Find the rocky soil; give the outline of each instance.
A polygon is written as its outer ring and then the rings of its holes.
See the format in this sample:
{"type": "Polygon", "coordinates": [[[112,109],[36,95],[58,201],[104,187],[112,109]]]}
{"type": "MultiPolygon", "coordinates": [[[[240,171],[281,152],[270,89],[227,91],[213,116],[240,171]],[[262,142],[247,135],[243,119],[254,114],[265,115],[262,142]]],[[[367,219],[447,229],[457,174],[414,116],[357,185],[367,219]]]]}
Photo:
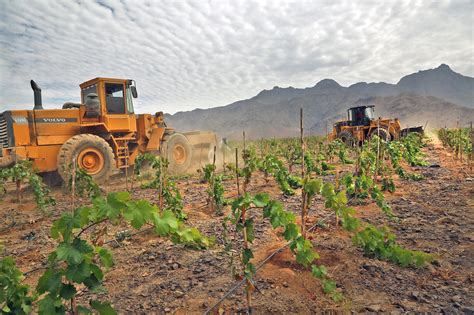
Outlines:
{"type": "MultiPolygon", "coordinates": [[[[354,205],[360,218],[377,225],[387,224],[397,236],[399,242],[407,248],[426,251],[435,255],[435,262],[422,269],[402,268],[394,264],[366,257],[352,244],[351,235],[334,226],[334,220],[324,208],[321,200],[316,200],[310,211],[310,225],[323,221],[311,233],[311,239],[321,257],[318,263],[326,265],[330,275],[336,282],[345,299],[340,303],[335,303],[323,293],[319,281],[313,278],[310,272],[297,265],[289,249],[284,249],[267,262],[258,272],[256,278],[256,289],[253,293],[253,308],[256,313],[309,313],[326,310],[350,310],[358,312],[399,312],[474,313],[473,273],[474,269],[474,178],[466,165],[454,160],[451,154],[435,143],[424,149],[431,167],[421,167],[411,170],[423,174],[426,178],[420,182],[396,180],[397,190],[394,194],[386,193],[386,199],[400,220],[396,222],[388,221],[374,204],[354,205]]],[[[126,226],[115,227],[109,231],[107,238],[114,254],[115,264],[106,274],[106,292],[99,294],[99,299],[108,299],[120,313],[203,313],[239,281],[230,277],[229,258],[222,246],[222,218],[210,212],[206,204],[206,186],[197,178],[179,180],[179,186],[184,196],[185,210],[189,216],[187,224],[195,226],[208,236],[216,236],[216,245],[208,250],[192,250],[158,237],[147,229],[121,242],[114,241],[114,235],[121,231],[132,230],[126,226]]],[[[0,236],[6,248],[2,255],[14,256],[21,270],[27,273],[25,282],[34,285],[42,272],[41,267],[55,243],[49,236],[50,223],[63,211],[71,211],[71,200],[58,188],[53,191],[58,203],[49,218],[36,210],[31,196],[27,192],[21,204],[14,203],[15,195],[11,188],[0,204],[0,236]]],[[[268,223],[263,221],[260,213],[253,212],[256,224],[255,259],[256,265],[285,244],[278,231],[273,231],[268,223]]],[[[288,210],[299,212],[300,196],[282,197],[273,179],[267,183],[262,174],[255,174],[249,189],[250,193],[267,192],[284,203],[288,210]]],[[[242,286],[215,309],[215,313],[243,311],[246,304],[242,286]]],[[[156,191],[136,188],[132,192],[135,197],[157,201],[156,191]]],[[[124,179],[117,178],[103,188],[108,191],[124,189],[124,179]]],[[[235,196],[235,180],[229,180],[225,183],[228,199],[235,196]]],[[[94,296],[84,291],[79,298],[85,301],[94,296]]],[[[230,237],[239,238],[231,230],[230,237]]]]}

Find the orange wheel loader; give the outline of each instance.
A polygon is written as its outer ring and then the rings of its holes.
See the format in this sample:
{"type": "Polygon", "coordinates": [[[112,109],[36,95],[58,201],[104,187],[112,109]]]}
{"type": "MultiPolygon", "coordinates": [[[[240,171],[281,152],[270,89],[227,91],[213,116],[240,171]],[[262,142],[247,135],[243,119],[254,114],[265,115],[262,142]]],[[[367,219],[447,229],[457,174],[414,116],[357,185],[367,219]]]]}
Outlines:
{"type": "Polygon", "coordinates": [[[374,117],[374,105],[368,105],[366,106],[350,107],[347,112],[348,113],[347,120],[343,120],[336,122],[333,126],[333,131],[328,136],[330,140],[340,139],[343,142],[349,145],[360,145],[371,137],[375,135],[379,136],[382,140],[389,141],[397,139],[404,136],[410,132],[423,133],[423,126],[402,129],[399,119],[380,118],[376,119],[374,117]]]}
{"type": "Polygon", "coordinates": [[[142,153],[149,152],[166,156],[169,163],[168,171],[172,174],[180,174],[195,171],[202,164],[210,163],[211,152],[217,144],[216,134],[209,132],[200,132],[180,133],[168,127],[164,121],[162,111],[155,114],[134,114],[133,98],[137,98],[137,90],[134,80],[107,78],[96,78],[80,84],[82,103],[65,103],[61,109],[44,109],[42,105],[41,89],[32,79],[31,86],[34,92],[34,108],[30,110],[11,110],[0,113],[0,168],[9,166],[21,159],[30,159],[38,173],[53,172],[57,171],[64,181],[70,177],[70,167],[74,163],[101,183],[117,170],[132,166],[137,156],[142,153]]]}

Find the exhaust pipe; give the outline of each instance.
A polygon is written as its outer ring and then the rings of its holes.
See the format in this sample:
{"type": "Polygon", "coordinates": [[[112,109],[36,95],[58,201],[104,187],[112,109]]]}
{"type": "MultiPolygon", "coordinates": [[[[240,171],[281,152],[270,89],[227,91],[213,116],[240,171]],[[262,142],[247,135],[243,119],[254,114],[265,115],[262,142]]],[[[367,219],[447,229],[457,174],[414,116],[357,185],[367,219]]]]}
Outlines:
{"type": "Polygon", "coordinates": [[[30,82],[32,88],[34,92],[34,106],[33,110],[43,110],[42,101],[41,89],[37,84],[37,83],[32,80],[30,82]]]}

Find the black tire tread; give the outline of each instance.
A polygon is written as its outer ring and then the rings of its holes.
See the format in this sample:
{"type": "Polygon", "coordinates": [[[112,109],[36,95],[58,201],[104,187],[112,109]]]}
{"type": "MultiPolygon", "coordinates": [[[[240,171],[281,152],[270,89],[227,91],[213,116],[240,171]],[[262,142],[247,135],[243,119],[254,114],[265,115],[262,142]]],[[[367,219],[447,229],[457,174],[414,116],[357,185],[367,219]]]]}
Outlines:
{"type": "Polygon", "coordinates": [[[389,141],[390,139],[390,135],[387,129],[380,127],[379,128],[375,128],[375,129],[371,131],[370,136],[371,137],[372,137],[378,134],[378,131],[376,130],[380,130],[380,138],[385,141],[389,141]]]}
{"type": "Polygon", "coordinates": [[[356,139],[351,132],[347,130],[344,130],[339,133],[337,138],[339,139],[347,145],[352,145],[355,143],[356,139]],[[347,140],[345,142],[343,139],[344,136],[347,136],[347,140]]]}
{"type": "Polygon", "coordinates": [[[191,145],[187,139],[185,135],[175,132],[173,134],[165,136],[163,140],[163,146],[165,149],[165,153],[169,163],[168,170],[169,174],[174,175],[184,174],[189,169],[192,164],[193,154],[193,149],[191,145]],[[181,138],[185,139],[183,143],[187,148],[188,154],[187,153],[188,158],[186,162],[182,165],[175,165],[169,156],[171,151],[169,147],[170,142],[175,138],[181,138]]]}
{"type": "Polygon", "coordinates": [[[70,175],[67,171],[67,167],[72,161],[74,152],[78,145],[82,143],[87,142],[91,143],[91,145],[96,146],[102,149],[105,153],[104,159],[109,160],[108,166],[106,165],[108,169],[92,177],[98,182],[102,182],[108,179],[108,178],[112,173],[115,167],[115,157],[112,149],[110,145],[102,138],[96,135],[90,134],[79,134],[72,137],[65,142],[61,147],[58,154],[57,163],[57,169],[59,174],[64,181],[68,180],[70,175]]]}

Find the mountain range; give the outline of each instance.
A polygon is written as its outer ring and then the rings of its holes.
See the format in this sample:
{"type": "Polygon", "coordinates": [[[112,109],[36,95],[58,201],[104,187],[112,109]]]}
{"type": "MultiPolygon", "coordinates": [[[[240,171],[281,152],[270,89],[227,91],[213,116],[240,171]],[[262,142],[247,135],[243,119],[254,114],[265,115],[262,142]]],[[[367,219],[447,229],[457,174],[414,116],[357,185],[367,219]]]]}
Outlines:
{"type": "Polygon", "coordinates": [[[325,134],[326,128],[330,131],[335,121],[346,117],[346,109],[355,105],[375,104],[376,116],[399,118],[403,126],[425,125],[427,121],[429,128],[436,128],[455,125],[458,119],[462,125],[474,119],[474,78],[462,75],[454,71],[445,63],[436,68],[421,71],[402,77],[397,84],[360,82],[347,87],[342,86],[332,79],[321,80],[315,86],[301,89],[292,87],[282,88],[276,86],[270,90],[264,90],[252,98],[235,102],[225,106],[181,112],[171,115],[164,115],[168,125],[181,131],[206,130],[217,132],[219,136],[231,139],[239,139],[245,129],[248,138],[297,136],[299,132],[299,109],[304,108],[304,125],[307,134],[325,134]]]}

